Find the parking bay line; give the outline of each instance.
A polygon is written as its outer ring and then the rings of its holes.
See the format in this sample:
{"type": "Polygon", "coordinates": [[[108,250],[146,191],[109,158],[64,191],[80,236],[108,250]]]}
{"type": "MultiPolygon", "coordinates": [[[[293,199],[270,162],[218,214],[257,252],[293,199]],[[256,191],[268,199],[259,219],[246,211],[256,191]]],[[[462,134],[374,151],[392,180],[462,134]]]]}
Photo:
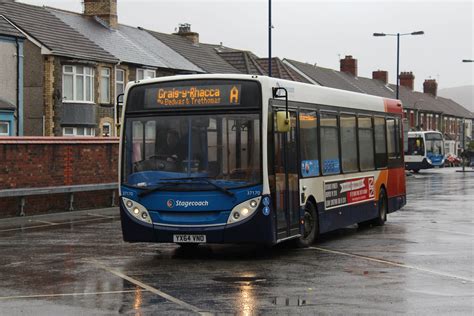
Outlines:
{"type": "Polygon", "coordinates": [[[117,217],[104,215],[99,214],[87,213],[87,215],[98,217],[104,218],[107,219],[114,219],[117,217]]]}
{"type": "Polygon", "coordinates": [[[474,282],[474,279],[437,271],[410,265],[396,262],[387,260],[370,257],[356,254],[348,253],[340,251],[323,248],[317,247],[308,247],[308,249],[312,249],[317,250],[323,252],[335,254],[357,258],[389,265],[425,272],[439,276],[448,277],[457,279],[468,282],[474,282]]]}
{"type": "Polygon", "coordinates": [[[210,313],[205,312],[198,308],[192,305],[172,296],[153,287],[133,278],[122,273],[112,268],[110,268],[99,262],[94,260],[87,260],[91,263],[127,281],[140,287],[161,297],[178,305],[201,315],[210,315],[210,313]]]}
{"type": "Polygon", "coordinates": [[[40,228],[45,227],[50,227],[57,226],[74,224],[88,222],[99,221],[109,219],[111,218],[106,218],[100,217],[102,218],[96,218],[81,220],[75,221],[71,221],[59,223],[56,223],[50,222],[50,224],[32,226],[28,226],[20,228],[16,228],[0,230],[0,233],[7,232],[16,231],[20,231],[28,229],[40,228]]]}
{"type": "MultiPolygon", "coordinates": [[[[46,294],[30,295],[26,295],[8,296],[0,297],[0,300],[19,299],[40,298],[64,297],[69,296],[79,296],[96,295],[113,294],[130,293],[134,293],[137,291],[135,290],[122,290],[120,291],[114,291],[96,292],[92,292],[70,293],[64,293],[46,294]]],[[[146,290],[144,290],[144,292],[149,292],[146,290]]]]}

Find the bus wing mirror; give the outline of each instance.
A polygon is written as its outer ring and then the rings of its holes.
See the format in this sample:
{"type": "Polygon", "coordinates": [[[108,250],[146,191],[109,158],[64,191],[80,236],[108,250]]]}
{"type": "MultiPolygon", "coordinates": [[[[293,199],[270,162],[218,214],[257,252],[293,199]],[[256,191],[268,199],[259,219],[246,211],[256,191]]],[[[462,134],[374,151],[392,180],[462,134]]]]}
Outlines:
{"type": "Polygon", "coordinates": [[[286,111],[279,111],[277,112],[276,113],[276,126],[277,132],[282,133],[289,132],[290,130],[290,120],[288,116],[288,112],[286,111]]]}

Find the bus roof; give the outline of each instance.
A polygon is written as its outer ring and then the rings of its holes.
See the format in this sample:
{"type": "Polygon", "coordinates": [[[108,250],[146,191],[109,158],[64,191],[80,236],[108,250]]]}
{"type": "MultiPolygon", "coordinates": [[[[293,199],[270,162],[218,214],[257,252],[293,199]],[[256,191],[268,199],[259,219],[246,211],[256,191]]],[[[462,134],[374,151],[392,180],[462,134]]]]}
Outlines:
{"type": "Polygon", "coordinates": [[[259,81],[264,89],[263,98],[272,98],[270,90],[265,88],[276,87],[283,87],[287,89],[290,101],[328,105],[348,108],[382,112],[396,113],[401,114],[403,109],[399,100],[384,98],[367,94],[348,91],[310,84],[292,81],[273,77],[241,74],[199,74],[195,75],[181,75],[153,78],[127,83],[127,90],[136,85],[146,84],[170,81],[210,79],[227,79],[259,81]]]}

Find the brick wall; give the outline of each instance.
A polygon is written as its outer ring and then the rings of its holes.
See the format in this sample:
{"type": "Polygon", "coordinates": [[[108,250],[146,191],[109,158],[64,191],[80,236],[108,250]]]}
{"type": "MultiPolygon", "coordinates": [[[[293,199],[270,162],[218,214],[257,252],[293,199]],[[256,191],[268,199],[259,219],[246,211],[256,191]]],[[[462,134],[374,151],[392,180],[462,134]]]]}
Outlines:
{"type": "MultiPolygon", "coordinates": [[[[11,137],[9,138],[0,138],[0,185],[0,190],[16,188],[27,188],[85,184],[108,183],[117,182],[118,170],[118,138],[75,138],[57,137],[53,138],[45,137],[11,137]]],[[[65,194],[56,194],[52,195],[27,197],[24,212],[28,215],[57,211],[66,211],[69,205],[69,196],[65,194]]],[[[88,209],[100,207],[107,207],[111,205],[112,191],[94,191],[75,194],[74,202],[75,209],[88,209]]],[[[0,198],[0,218],[18,215],[19,198],[0,198]]]]}

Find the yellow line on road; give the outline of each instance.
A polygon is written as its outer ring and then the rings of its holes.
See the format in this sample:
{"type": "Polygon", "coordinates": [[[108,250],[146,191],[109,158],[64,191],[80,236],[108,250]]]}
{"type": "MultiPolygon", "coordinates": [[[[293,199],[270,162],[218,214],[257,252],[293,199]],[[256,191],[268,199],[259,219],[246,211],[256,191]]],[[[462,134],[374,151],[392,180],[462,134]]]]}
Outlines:
{"type": "Polygon", "coordinates": [[[335,254],[352,257],[380,263],[415,270],[425,272],[436,275],[446,277],[458,279],[464,281],[470,282],[474,282],[474,279],[437,271],[420,267],[410,265],[392,261],[376,258],[355,254],[339,251],[318,247],[309,247],[309,249],[314,249],[323,252],[335,254]]]}
{"type": "Polygon", "coordinates": [[[89,262],[111,273],[140,287],[161,297],[178,305],[201,315],[211,315],[211,314],[203,311],[197,307],[183,301],[170,295],[142,282],[124,274],[112,268],[110,268],[99,262],[94,260],[90,260],[89,262]]]}
{"type": "Polygon", "coordinates": [[[113,291],[97,292],[93,292],[71,293],[58,293],[50,294],[30,295],[26,295],[10,296],[0,297],[0,300],[18,299],[39,298],[62,297],[71,296],[80,296],[95,295],[112,294],[129,293],[133,293],[137,291],[135,290],[122,290],[120,291],[113,291]]]}

